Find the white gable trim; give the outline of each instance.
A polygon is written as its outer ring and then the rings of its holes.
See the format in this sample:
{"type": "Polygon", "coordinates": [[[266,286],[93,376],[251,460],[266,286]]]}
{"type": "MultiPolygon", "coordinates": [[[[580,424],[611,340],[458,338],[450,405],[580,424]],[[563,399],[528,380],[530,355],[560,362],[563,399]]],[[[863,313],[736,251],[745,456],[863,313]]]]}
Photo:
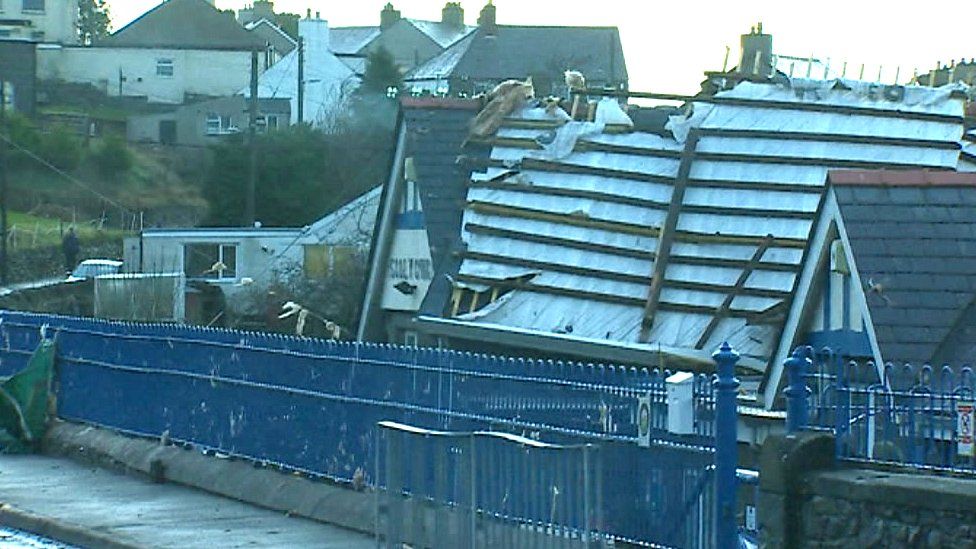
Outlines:
{"type": "MultiPolygon", "coordinates": [[[[832,187],[827,193],[811,237],[799,280],[780,338],[768,369],[769,373],[763,393],[763,405],[769,410],[775,401],[784,373],[784,364],[792,350],[802,321],[810,306],[811,291],[819,271],[820,263],[830,243],[831,228],[835,227],[842,242],[850,270],[850,276],[853,282],[861,280],[846,230],[832,187]]],[[[880,374],[882,367],[881,357],[876,335],[862,284],[856,283],[851,285],[851,302],[860,309],[874,359],[880,374]]]]}

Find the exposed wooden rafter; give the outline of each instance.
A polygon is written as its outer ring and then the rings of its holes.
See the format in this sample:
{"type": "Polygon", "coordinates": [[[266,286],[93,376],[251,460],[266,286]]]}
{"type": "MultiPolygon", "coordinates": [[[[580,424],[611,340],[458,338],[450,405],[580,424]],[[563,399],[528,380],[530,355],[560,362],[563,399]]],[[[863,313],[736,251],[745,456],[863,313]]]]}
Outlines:
{"type": "Polygon", "coordinates": [[[705,329],[700,336],[695,346],[696,349],[702,349],[711,337],[721,321],[728,316],[733,302],[736,296],[742,294],[748,279],[760,263],[763,256],[769,248],[773,240],[772,236],[768,235],[759,246],[745,267],[732,288],[721,304],[716,310],[714,315],[705,329]]]}
{"type": "Polygon", "coordinates": [[[668,212],[661,230],[656,255],[649,293],[645,305],[639,342],[647,343],[653,325],[661,292],[663,288],[666,270],[675,236],[687,185],[700,136],[697,129],[691,129],[681,155],[681,159],[670,202],[668,212]]]}

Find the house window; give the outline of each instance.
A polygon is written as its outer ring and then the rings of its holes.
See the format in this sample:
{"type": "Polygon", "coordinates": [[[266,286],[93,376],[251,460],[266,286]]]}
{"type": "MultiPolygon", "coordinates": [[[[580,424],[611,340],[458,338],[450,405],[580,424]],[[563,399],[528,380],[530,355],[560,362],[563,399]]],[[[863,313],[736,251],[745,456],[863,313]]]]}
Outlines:
{"type": "Polygon", "coordinates": [[[26,12],[45,12],[45,0],[23,0],[23,6],[22,10],[26,12]]]}
{"type": "Polygon", "coordinates": [[[15,92],[13,84],[10,82],[2,82],[3,91],[3,101],[0,107],[5,111],[10,112],[14,110],[15,96],[15,92]]]}
{"type": "Polygon", "coordinates": [[[408,347],[418,347],[419,340],[417,332],[413,331],[404,331],[404,345],[408,347]]]}
{"type": "Polygon", "coordinates": [[[266,115],[266,126],[268,130],[274,130],[278,128],[278,115],[266,115]]]}
{"type": "Polygon", "coordinates": [[[222,116],[218,113],[208,113],[206,121],[206,131],[207,135],[222,135],[233,132],[233,120],[231,116],[222,116]]]}
{"type": "Polygon", "coordinates": [[[211,279],[215,280],[228,279],[237,279],[237,246],[233,244],[207,243],[195,243],[184,245],[184,271],[187,278],[196,279],[211,279]]]}
{"type": "Polygon", "coordinates": [[[166,77],[174,77],[174,61],[171,59],[167,59],[157,59],[156,72],[157,76],[166,77]]]}

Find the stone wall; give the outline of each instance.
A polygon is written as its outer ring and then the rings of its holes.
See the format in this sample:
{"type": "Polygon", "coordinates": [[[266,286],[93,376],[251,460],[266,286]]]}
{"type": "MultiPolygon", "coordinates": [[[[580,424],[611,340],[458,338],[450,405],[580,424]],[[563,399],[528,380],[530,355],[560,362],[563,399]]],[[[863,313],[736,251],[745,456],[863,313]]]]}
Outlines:
{"type": "Polygon", "coordinates": [[[762,547],[833,548],[853,547],[874,548],[899,547],[935,548],[950,546],[976,548],[976,479],[941,476],[924,472],[856,468],[833,462],[833,438],[819,435],[796,437],[776,437],[769,439],[763,449],[758,515],[762,547]]]}

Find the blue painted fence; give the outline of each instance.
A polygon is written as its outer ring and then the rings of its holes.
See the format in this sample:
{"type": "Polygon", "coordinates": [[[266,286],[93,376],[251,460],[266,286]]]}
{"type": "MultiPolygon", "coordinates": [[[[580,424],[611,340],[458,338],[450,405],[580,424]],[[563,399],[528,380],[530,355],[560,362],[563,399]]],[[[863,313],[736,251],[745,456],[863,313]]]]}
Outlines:
{"type": "Polygon", "coordinates": [[[796,350],[786,364],[791,386],[788,392],[788,425],[790,429],[825,430],[835,433],[837,456],[843,460],[906,465],[976,475],[976,459],[960,443],[967,425],[971,437],[974,418],[970,408],[976,398],[976,377],[971,366],[954,368],[946,364],[941,367],[886,364],[879,370],[873,362],[852,362],[828,349],[817,352],[807,346],[796,350]],[[960,418],[960,406],[964,412],[969,407],[969,418],[960,418]]]}
{"type": "MultiPolygon", "coordinates": [[[[345,482],[375,482],[371,475],[377,454],[376,425],[384,419],[425,428],[453,431],[504,431],[559,444],[600,443],[604,494],[600,531],[617,539],[686,547],[688,536],[716,520],[711,510],[697,511],[714,489],[716,462],[716,392],[713,378],[702,376],[695,381],[695,435],[677,437],[667,433],[666,372],[609,366],[505,358],[437,350],[336,342],[172,325],[146,325],[10,312],[0,313],[0,375],[22,369],[44,332],[58,342],[58,404],[61,417],[151,438],[167,434],[172,441],[345,482]],[[652,397],[652,449],[637,447],[636,398],[649,393],[652,397]]],[[[722,452],[734,465],[735,451],[734,445],[722,452]]],[[[719,476],[728,476],[729,466],[719,466],[719,476]]],[[[725,385],[734,402],[733,386],[725,385]]]]}

